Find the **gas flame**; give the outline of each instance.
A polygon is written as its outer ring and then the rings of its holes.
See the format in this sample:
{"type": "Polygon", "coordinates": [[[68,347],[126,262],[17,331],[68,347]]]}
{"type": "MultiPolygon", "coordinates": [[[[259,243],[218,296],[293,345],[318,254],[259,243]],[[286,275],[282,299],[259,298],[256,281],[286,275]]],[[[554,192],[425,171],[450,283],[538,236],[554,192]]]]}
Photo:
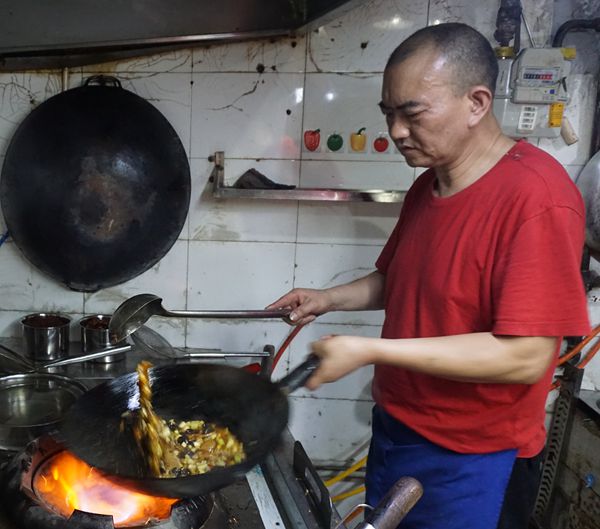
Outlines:
{"type": "Polygon", "coordinates": [[[169,517],[172,504],[179,500],[152,496],[136,492],[114,483],[103,476],[96,470],[67,451],[63,451],[53,457],[42,466],[35,476],[34,489],[39,497],[54,510],[65,517],[69,517],[75,509],[90,513],[112,515],[115,527],[140,526],[152,521],[161,520],[169,517]]]}

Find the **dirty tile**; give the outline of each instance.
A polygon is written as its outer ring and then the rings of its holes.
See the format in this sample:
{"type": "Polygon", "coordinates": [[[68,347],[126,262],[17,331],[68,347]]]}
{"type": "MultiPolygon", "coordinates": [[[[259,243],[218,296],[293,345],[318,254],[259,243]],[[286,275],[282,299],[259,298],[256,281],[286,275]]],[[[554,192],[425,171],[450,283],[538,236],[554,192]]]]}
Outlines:
{"type": "MultiPolygon", "coordinates": [[[[192,159],[192,197],[190,207],[190,238],[194,240],[229,241],[286,242],[294,242],[296,238],[298,202],[283,200],[229,199],[218,199],[213,197],[211,184],[208,180],[214,167],[213,163],[203,159],[192,159]]],[[[225,185],[231,186],[248,169],[255,169],[275,183],[298,185],[299,162],[292,160],[267,160],[225,159],[225,185]]]]}
{"type": "Polygon", "coordinates": [[[214,310],[257,309],[263,308],[292,287],[295,245],[283,243],[190,241],[189,257],[188,306],[200,309],[207,307],[214,310]]]}
{"type": "Polygon", "coordinates": [[[89,73],[116,74],[117,78],[121,73],[182,73],[191,72],[192,68],[192,48],[168,51],[149,55],[141,55],[119,60],[83,66],[81,69],[84,75],[89,73]]]}
{"type": "Polygon", "coordinates": [[[9,239],[0,249],[0,310],[48,311],[83,312],[83,293],[72,291],[62,285],[55,280],[45,275],[28,262],[18,249],[14,242],[9,239]]]}
{"type": "Polygon", "coordinates": [[[522,15],[526,23],[521,22],[521,31],[520,35],[521,41],[521,47],[542,47],[551,46],[553,33],[552,29],[555,5],[558,3],[551,0],[539,0],[535,2],[522,2],[522,8],[523,10],[522,15]],[[527,26],[531,34],[531,38],[527,30],[527,26]]]}
{"type": "Polygon", "coordinates": [[[309,37],[307,57],[307,72],[382,72],[389,55],[398,44],[415,31],[427,24],[427,14],[428,6],[426,2],[411,2],[407,0],[372,0],[355,3],[356,7],[341,16],[330,21],[312,32],[309,37]]]}
{"type": "Polygon", "coordinates": [[[290,418],[289,427],[293,436],[301,442],[309,457],[317,464],[324,461],[345,461],[348,457],[367,444],[370,437],[371,413],[372,403],[365,401],[307,398],[292,395],[289,399],[290,403],[290,418]]]}
{"type": "Polygon", "coordinates": [[[460,22],[465,23],[474,27],[478,30],[495,46],[496,42],[493,36],[496,25],[496,20],[499,4],[496,0],[484,0],[471,5],[467,8],[462,0],[430,0],[429,5],[428,20],[427,25],[433,25],[448,22],[460,22]]]}
{"type": "MultiPolygon", "coordinates": [[[[320,244],[298,244],[296,256],[296,267],[294,281],[294,286],[300,288],[313,288],[320,289],[340,285],[355,280],[372,272],[375,268],[375,262],[381,250],[381,246],[371,246],[320,244]]],[[[383,311],[354,311],[352,312],[333,312],[319,317],[319,323],[338,323],[352,325],[381,325],[383,321],[383,311]]]]}
{"type": "MultiPolygon", "coordinates": [[[[368,325],[356,326],[329,324],[316,322],[304,327],[294,339],[290,347],[288,371],[300,364],[310,352],[310,344],[325,336],[334,335],[360,336],[378,338],[381,331],[380,327],[375,325],[367,326],[368,325]]],[[[371,384],[373,376],[373,366],[365,366],[337,381],[323,385],[313,392],[302,388],[293,393],[295,397],[306,397],[359,400],[371,401],[371,384]]]]}
{"type": "Polygon", "coordinates": [[[224,151],[227,158],[297,158],[300,151],[299,141],[302,118],[303,87],[304,81],[301,74],[201,73],[193,73],[193,85],[192,156],[198,158],[206,157],[217,151],[224,151]]]}
{"type": "Polygon", "coordinates": [[[188,246],[188,241],[176,241],[168,253],[154,266],[142,274],[122,284],[104,289],[94,293],[85,293],[85,313],[105,313],[112,314],[117,307],[125,300],[137,294],[144,293],[152,293],[162,297],[165,307],[172,309],[183,309],[186,305],[187,258],[188,246]]]}
{"type": "Polygon", "coordinates": [[[303,72],[305,65],[306,38],[303,34],[295,37],[283,37],[256,39],[244,42],[233,42],[222,44],[214,44],[193,48],[193,68],[194,72],[294,72],[303,72]]]}
{"type": "Polygon", "coordinates": [[[39,104],[60,91],[60,75],[53,71],[42,71],[38,72],[10,73],[0,73],[0,156],[4,155],[11,139],[17,127],[28,114],[39,104]]]}

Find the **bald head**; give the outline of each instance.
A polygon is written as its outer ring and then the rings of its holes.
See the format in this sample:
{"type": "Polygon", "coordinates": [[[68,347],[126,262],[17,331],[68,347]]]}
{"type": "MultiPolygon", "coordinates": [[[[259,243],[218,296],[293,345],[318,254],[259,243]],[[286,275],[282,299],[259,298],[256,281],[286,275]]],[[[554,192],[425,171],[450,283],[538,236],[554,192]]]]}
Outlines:
{"type": "Polygon", "coordinates": [[[458,94],[462,94],[473,86],[480,85],[486,86],[493,94],[498,73],[498,68],[496,56],[490,44],[481,33],[466,24],[458,23],[447,23],[436,25],[428,26],[417,31],[400,44],[392,53],[386,65],[386,70],[401,63],[410,57],[422,52],[433,52],[448,68],[454,91],[458,94]]]}

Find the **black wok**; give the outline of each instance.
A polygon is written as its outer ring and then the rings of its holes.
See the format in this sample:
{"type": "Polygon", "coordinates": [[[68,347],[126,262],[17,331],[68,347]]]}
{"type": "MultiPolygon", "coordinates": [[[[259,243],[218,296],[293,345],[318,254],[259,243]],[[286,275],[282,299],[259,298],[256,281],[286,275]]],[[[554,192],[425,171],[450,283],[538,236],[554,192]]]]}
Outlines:
{"type": "Polygon", "coordinates": [[[142,273],[161,259],[175,242],[185,221],[190,201],[190,175],[187,155],[175,131],[163,115],[146,100],[120,87],[118,80],[111,78],[112,86],[101,76],[99,86],[91,83],[61,93],[41,103],[20,124],[7,149],[0,182],[0,200],[6,224],[14,241],[27,259],[40,270],[74,290],[93,291],[123,282],[142,273]]]}
{"type": "Polygon", "coordinates": [[[149,477],[147,468],[128,429],[120,430],[122,413],[139,408],[137,373],[128,374],[98,386],[82,396],[69,409],[60,427],[60,435],[68,448],[90,465],[97,468],[118,483],[150,494],[176,498],[196,497],[225,486],[239,478],[261,461],[276,445],[288,421],[288,394],[303,385],[320,363],[318,358],[312,355],[277,384],[239,368],[211,364],[175,365],[152,368],[150,372],[154,410],[164,419],[194,420],[202,419],[227,427],[242,441],[247,457],[242,463],[222,468],[216,468],[204,474],[173,478],[161,478],[149,477]]]}

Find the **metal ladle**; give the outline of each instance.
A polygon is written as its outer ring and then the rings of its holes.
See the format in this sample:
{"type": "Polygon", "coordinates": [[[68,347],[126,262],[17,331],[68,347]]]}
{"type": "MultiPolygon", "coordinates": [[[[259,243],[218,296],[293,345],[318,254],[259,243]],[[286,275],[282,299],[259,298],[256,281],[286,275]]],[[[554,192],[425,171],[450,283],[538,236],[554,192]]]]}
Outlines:
{"type": "Polygon", "coordinates": [[[112,343],[117,343],[125,339],[137,330],[152,316],[215,319],[246,319],[281,318],[285,320],[290,313],[291,309],[259,310],[246,310],[228,311],[224,310],[212,311],[168,311],[162,305],[162,298],[152,294],[140,294],[126,300],[116,309],[109,322],[109,335],[112,343]]]}

